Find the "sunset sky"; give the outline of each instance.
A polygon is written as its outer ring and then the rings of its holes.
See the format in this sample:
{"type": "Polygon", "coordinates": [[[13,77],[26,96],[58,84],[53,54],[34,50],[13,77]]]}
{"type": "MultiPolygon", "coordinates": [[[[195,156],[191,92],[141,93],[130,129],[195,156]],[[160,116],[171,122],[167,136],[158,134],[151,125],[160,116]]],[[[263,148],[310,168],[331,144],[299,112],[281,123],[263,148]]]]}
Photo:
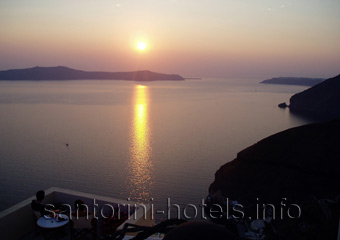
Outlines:
{"type": "Polygon", "coordinates": [[[159,72],[180,74],[186,77],[253,77],[258,78],[282,76],[330,77],[340,74],[340,0],[213,0],[207,1],[197,0],[17,0],[0,0],[0,70],[41,66],[65,66],[85,70],[121,71],[142,70],[146,69],[159,72]],[[141,40],[146,44],[146,50],[140,50],[137,46],[141,40]]]}

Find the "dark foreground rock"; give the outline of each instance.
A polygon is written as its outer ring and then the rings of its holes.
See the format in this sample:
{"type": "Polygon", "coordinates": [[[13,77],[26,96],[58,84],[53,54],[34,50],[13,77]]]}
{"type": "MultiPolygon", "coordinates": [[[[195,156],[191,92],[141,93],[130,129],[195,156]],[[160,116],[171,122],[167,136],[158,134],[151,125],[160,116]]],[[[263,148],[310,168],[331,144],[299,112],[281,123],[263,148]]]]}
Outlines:
{"type": "Polygon", "coordinates": [[[340,118],[340,75],[336,76],[336,77],[328,79],[323,82],[300,93],[293,95],[290,100],[290,111],[319,119],[328,120],[336,118],[340,118]]]}
{"type": "Polygon", "coordinates": [[[288,105],[284,102],[279,104],[278,105],[279,108],[283,108],[284,109],[288,107],[288,105]]]}
{"type": "Polygon", "coordinates": [[[73,69],[66,67],[61,66],[57,67],[37,67],[25,69],[16,69],[10,70],[0,71],[0,80],[85,80],[83,79],[92,80],[100,79],[105,80],[121,80],[144,81],[174,80],[184,80],[184,78],[179,75],[175,74],[169,74],[157,73],[146,70],[144,71],[122,72],[95,72],[85,71],[73,69]]]}
{"type": "MultiPolygon", "coordinates": [[[[209,191],[211,196],[218,195],[223,198],[236,200],[249,207],[264,203],[273,204],[280,210],[282,199],[288,199],[283,202],[288,206],[293,203],[300,205],[303,214],[297,219],[290,219],[280,220],[281,216],[277,216],[275,227],[278,234],[272,239],[336,239],[339,220],[340,201],[336,202],[337,197],[340,193],[340,119],[324,123],[312,124],[290,129],[268,137],[238,153],[237,158],[221,167],[215,174],[215,180],[211,185],[209,191]],[[324,201],[321,199],[331,199],[324,201]],[[327,202],[331,204],[321,204],[327,202]]],[[[252,217],[256,214],[248,214],[252,217]]],[[[284,212],[288,209],[283,207],[284,212]]]]}

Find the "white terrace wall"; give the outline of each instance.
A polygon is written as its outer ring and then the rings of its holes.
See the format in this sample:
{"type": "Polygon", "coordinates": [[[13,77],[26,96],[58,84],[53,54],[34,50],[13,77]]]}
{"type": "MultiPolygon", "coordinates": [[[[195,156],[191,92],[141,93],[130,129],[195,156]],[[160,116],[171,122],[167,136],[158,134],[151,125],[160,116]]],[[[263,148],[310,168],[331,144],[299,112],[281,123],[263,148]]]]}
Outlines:
{"type": "MultiPolygon", "coordinates": [[[[35,226],[34,217],[30,205],[32,201],[36,197],[31,197],[0,213],[0,239],[19,239],[25,236],[34,230],[35,226]]],[[[55,204],[67,204],[71,206],[74,211],[74,200],[81,199],[89,206],[89,211],[93,211],[94,207],[94,198],[96,203],[97,217],[100,213],[100,209],[106,204],[109,204],[115,207],[119,204],[126,207],[128,203],[133,211],[135,202],[126,201],[118,199],[73,191],[59,188],[51,188],[45,191],[46,197],[45,195],[44,204],[52,203],[55,204]]],[[[118,228],[122,228],[125,223],[130,223],[147,226],[153,226],[154,222],[150,214],[151,210],[150,206],[146,205],[146,210],[145,211],[144,206],[138,207],[136,213],[137,219],[132,216],[126,221],[118,228]]]]}

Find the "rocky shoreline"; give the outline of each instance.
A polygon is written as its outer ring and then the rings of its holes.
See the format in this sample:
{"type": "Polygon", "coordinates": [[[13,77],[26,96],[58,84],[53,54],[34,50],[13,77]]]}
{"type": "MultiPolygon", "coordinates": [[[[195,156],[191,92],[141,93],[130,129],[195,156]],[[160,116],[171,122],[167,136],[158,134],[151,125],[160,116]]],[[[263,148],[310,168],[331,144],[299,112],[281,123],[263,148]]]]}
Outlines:
{"type": "Polygon", "coordinates": [[[340,74],[338,76],[328,79],[323,82],[300,93],[293,95],[290,99],[290,103],[289,107],[291,112],[300,113],[307,116],[314,116],[325,120],[329,120],[337,118],[340,118],[340,74]]]}
{"type": "Polygon", "coordinates": [[[294,95],[290,98],[290,103],[288,106],[285,102],[278,104],[278,107],[284,109],[288,107],[291,113],[317,120],[318,121],[322,121],[340,118],[340,74],[338,76],[328,79],[302,92],[298,93],[294,95]]]}

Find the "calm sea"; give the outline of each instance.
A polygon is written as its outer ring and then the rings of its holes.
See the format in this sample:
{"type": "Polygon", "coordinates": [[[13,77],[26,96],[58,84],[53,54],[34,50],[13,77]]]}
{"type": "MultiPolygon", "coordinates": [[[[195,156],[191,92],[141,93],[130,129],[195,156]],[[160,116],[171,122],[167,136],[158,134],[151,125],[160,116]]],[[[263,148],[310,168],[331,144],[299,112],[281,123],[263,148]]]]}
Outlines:
{"type": "MultiPolygon", "coordinates": [[[[306,87],[258,84],[257,81],[229,79],[204,79],[197,80],[154,82],[140,84],[126,81],[98,81],[88,80],[74,81],[0,82],[0,208],[2,210],[34,195],[37,190],[46,189],[53,186],[124,199],[129,198],[142,202],[150,202],[151,197],[156,210],[166,210],[167,201],[169,197],[172,204],[178,204],[183,207],[193,203],[196,207],[208,193],[208,188],[220,166],[234,159],[239,151],[270,135],[289,128],[305,124],[307,121],[290,114],[288,110],[278,109],[277,104],[288,100],[295,93],[306,89],[306,87]]],[[[160,214],[155,216],[158,221],[168,216],[160,214]]]]}

